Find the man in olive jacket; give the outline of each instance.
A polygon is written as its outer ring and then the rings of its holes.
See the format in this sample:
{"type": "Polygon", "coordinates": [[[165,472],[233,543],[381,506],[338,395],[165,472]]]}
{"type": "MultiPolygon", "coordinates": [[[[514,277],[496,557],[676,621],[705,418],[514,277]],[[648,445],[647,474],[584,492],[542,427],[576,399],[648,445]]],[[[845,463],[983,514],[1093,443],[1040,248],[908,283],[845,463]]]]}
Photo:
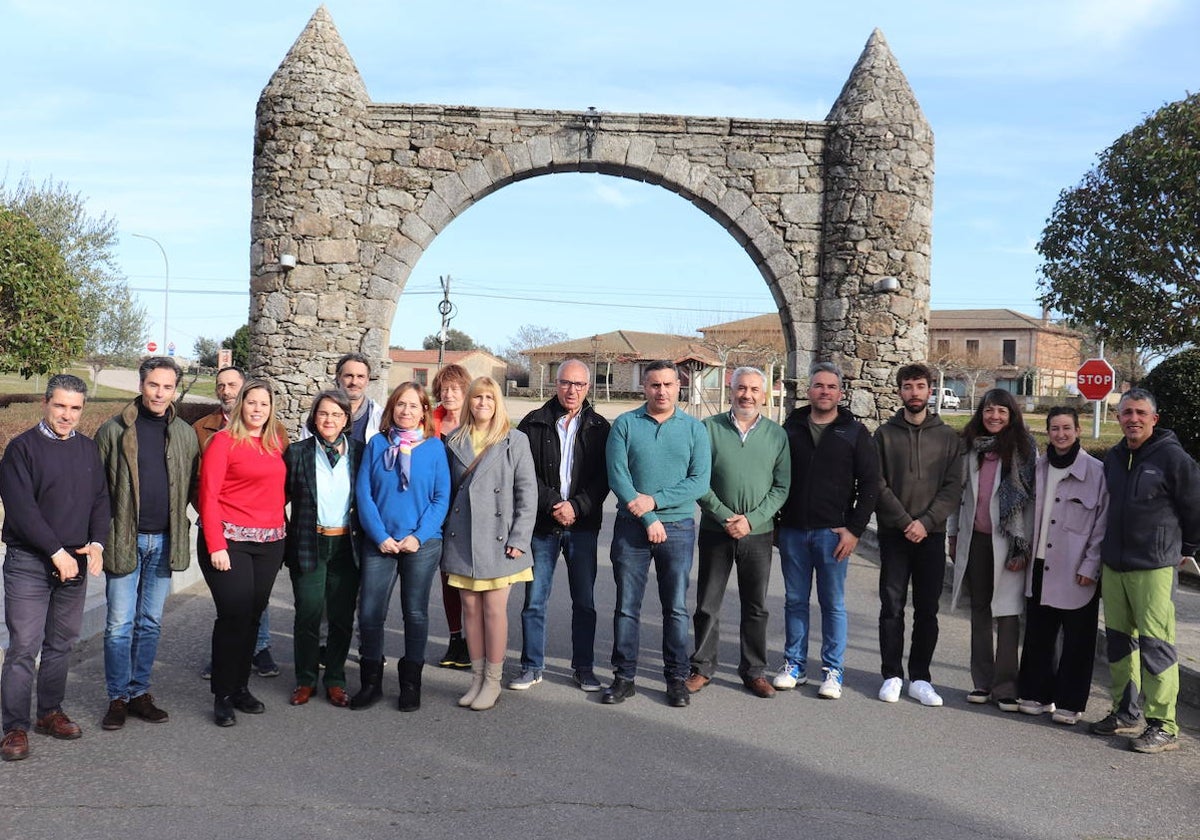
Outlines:
{"type": "Polygon", "coordinates": [[[121,729],[130,713],[150,723],[166,722],[169,714],[156,705],[150,693],[150,678],[161,631],[161,619],[173,572],[185,570],[190,563],[190,523],[186,511],[199,460],[198,439],[191,426],[178,417],[173,404],[181,371],[172,358],[150,356],[139,366],[140,395],[99,428],[96,437],[111,497],[112,525],[110,541],[103,555],[106,580],[107,615],[104,639],[106,689],[110,703],[101,725],[106,730],[121,729]]]}

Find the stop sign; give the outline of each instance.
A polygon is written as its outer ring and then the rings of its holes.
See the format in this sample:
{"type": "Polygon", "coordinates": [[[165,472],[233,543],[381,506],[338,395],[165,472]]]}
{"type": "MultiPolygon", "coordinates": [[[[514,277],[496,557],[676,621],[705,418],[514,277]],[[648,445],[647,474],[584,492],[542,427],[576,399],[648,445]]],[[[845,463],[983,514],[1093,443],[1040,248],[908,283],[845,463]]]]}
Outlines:
{"type": "Polygon", "coordinates": [[[153,353],[157,351],[157,344],[153,341],[147,342],[147,351],[153,353]]]}
{"type": "Polygon", "coordinates": [[[1116,386],[1116,378],[1115,371],[1105,359],[1092,358],[1084,362],[1077,370],[1077,386],[1080,394],[1089,400],[1103,400],[1116,386]]]}

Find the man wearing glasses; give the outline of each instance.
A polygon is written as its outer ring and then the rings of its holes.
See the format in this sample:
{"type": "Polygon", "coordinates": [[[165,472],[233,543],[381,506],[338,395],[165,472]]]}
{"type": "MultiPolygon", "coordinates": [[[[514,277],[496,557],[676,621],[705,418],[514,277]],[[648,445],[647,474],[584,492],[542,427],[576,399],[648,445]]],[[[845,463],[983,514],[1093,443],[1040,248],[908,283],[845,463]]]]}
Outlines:
{"type": "Polygon", "coordinates": [[[110,503],[105,473],[95,441],[75,432],[86,400],[87,385],[75,376],[60,374],[50,378],[42,403],[44,417],[37,426],[10,440],[0,465],[0,497],[6,510],[2,538],[7,547],[3,568],[5,618],[10,640],[0,676],[3,737],[0,755],[6,762],[27,758],[34,680],[37,684],[37,711],[33,727],[37,733],[64,740],[80,738],[81,730],[62,710],[71,651],[80,634],[86,594],[84,571],[94,576],[101,572],[103,548],[110,531],[110,503]]]}
{"type": "Polygon", "coordinates": [[[520,675],[509,683],[510,690],[526,690],[541,681],[544,667],[546,610],[558,555],[564,556],[572,602],[572,664],[574,684],[587,693],[602,689],[594,673],[594,645],[596,617],[593,594],[597,570],[597,540],[602,518],[602,504],[609,491],[605,454],[610,425],[588,402],[591,372],[585,363],[572,359],[559,364],[555,396],[523,419],[518,429],[527,435],[534,460],[539,494],[532,548],[534,579],[526,584],[524,605],[521,616],[523,637],[520,675]]]}

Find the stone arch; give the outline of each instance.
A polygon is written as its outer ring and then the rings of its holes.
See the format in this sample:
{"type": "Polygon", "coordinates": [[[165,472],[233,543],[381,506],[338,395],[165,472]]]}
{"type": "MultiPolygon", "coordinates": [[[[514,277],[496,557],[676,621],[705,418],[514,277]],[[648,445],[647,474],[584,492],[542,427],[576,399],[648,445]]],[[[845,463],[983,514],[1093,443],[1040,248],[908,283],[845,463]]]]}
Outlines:
{"type": "Polygon", "coordinates": [[[451,221],[475,203],[515,181],[560,172],[593,172],[653,183],[677,193],[721,224],[754,261],[776,301],[784,330],[791,384],[813,358],[834,359],[847,373],[855,414],[875,420],[894,405],[890,375],[896,364],[925,356],[933,137],[880,32],[874,32],[827,121],[815,122],[607,113],[589,127],[589,114],[578,112],[373,103],[325,8],[319,8],[264,89],[258,105],[255,140],[251,270],[252,367],[282,383],[281,415],[298,419],[308,398],[326,382],[339,355],[356,350],[378,359],[384,372],[391,322],[406,281],[426,248],[451,221]],[[898,277],[900,289],[875,292],[883,276],[898,277]],[[297,257],[291,271],[279,264],[283,254],[297,257]]]}

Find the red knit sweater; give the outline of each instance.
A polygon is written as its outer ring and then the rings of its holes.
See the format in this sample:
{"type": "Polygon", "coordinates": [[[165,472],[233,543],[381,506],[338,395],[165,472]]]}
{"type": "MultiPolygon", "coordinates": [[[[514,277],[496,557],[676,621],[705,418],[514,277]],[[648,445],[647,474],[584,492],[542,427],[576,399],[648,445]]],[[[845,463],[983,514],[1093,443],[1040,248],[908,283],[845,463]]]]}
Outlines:
{"type": "Polygon", "coordinates": [[[199,494],[199,509],[205,540],[210,553],[227,548],[223,523],[256,528],[281,528],[284,524],[286,467],[281,452],[272,453],[264,449],[259,438],[250,438],[235,444],[226,428],[212,436],[201,460],[199,494]]]}

